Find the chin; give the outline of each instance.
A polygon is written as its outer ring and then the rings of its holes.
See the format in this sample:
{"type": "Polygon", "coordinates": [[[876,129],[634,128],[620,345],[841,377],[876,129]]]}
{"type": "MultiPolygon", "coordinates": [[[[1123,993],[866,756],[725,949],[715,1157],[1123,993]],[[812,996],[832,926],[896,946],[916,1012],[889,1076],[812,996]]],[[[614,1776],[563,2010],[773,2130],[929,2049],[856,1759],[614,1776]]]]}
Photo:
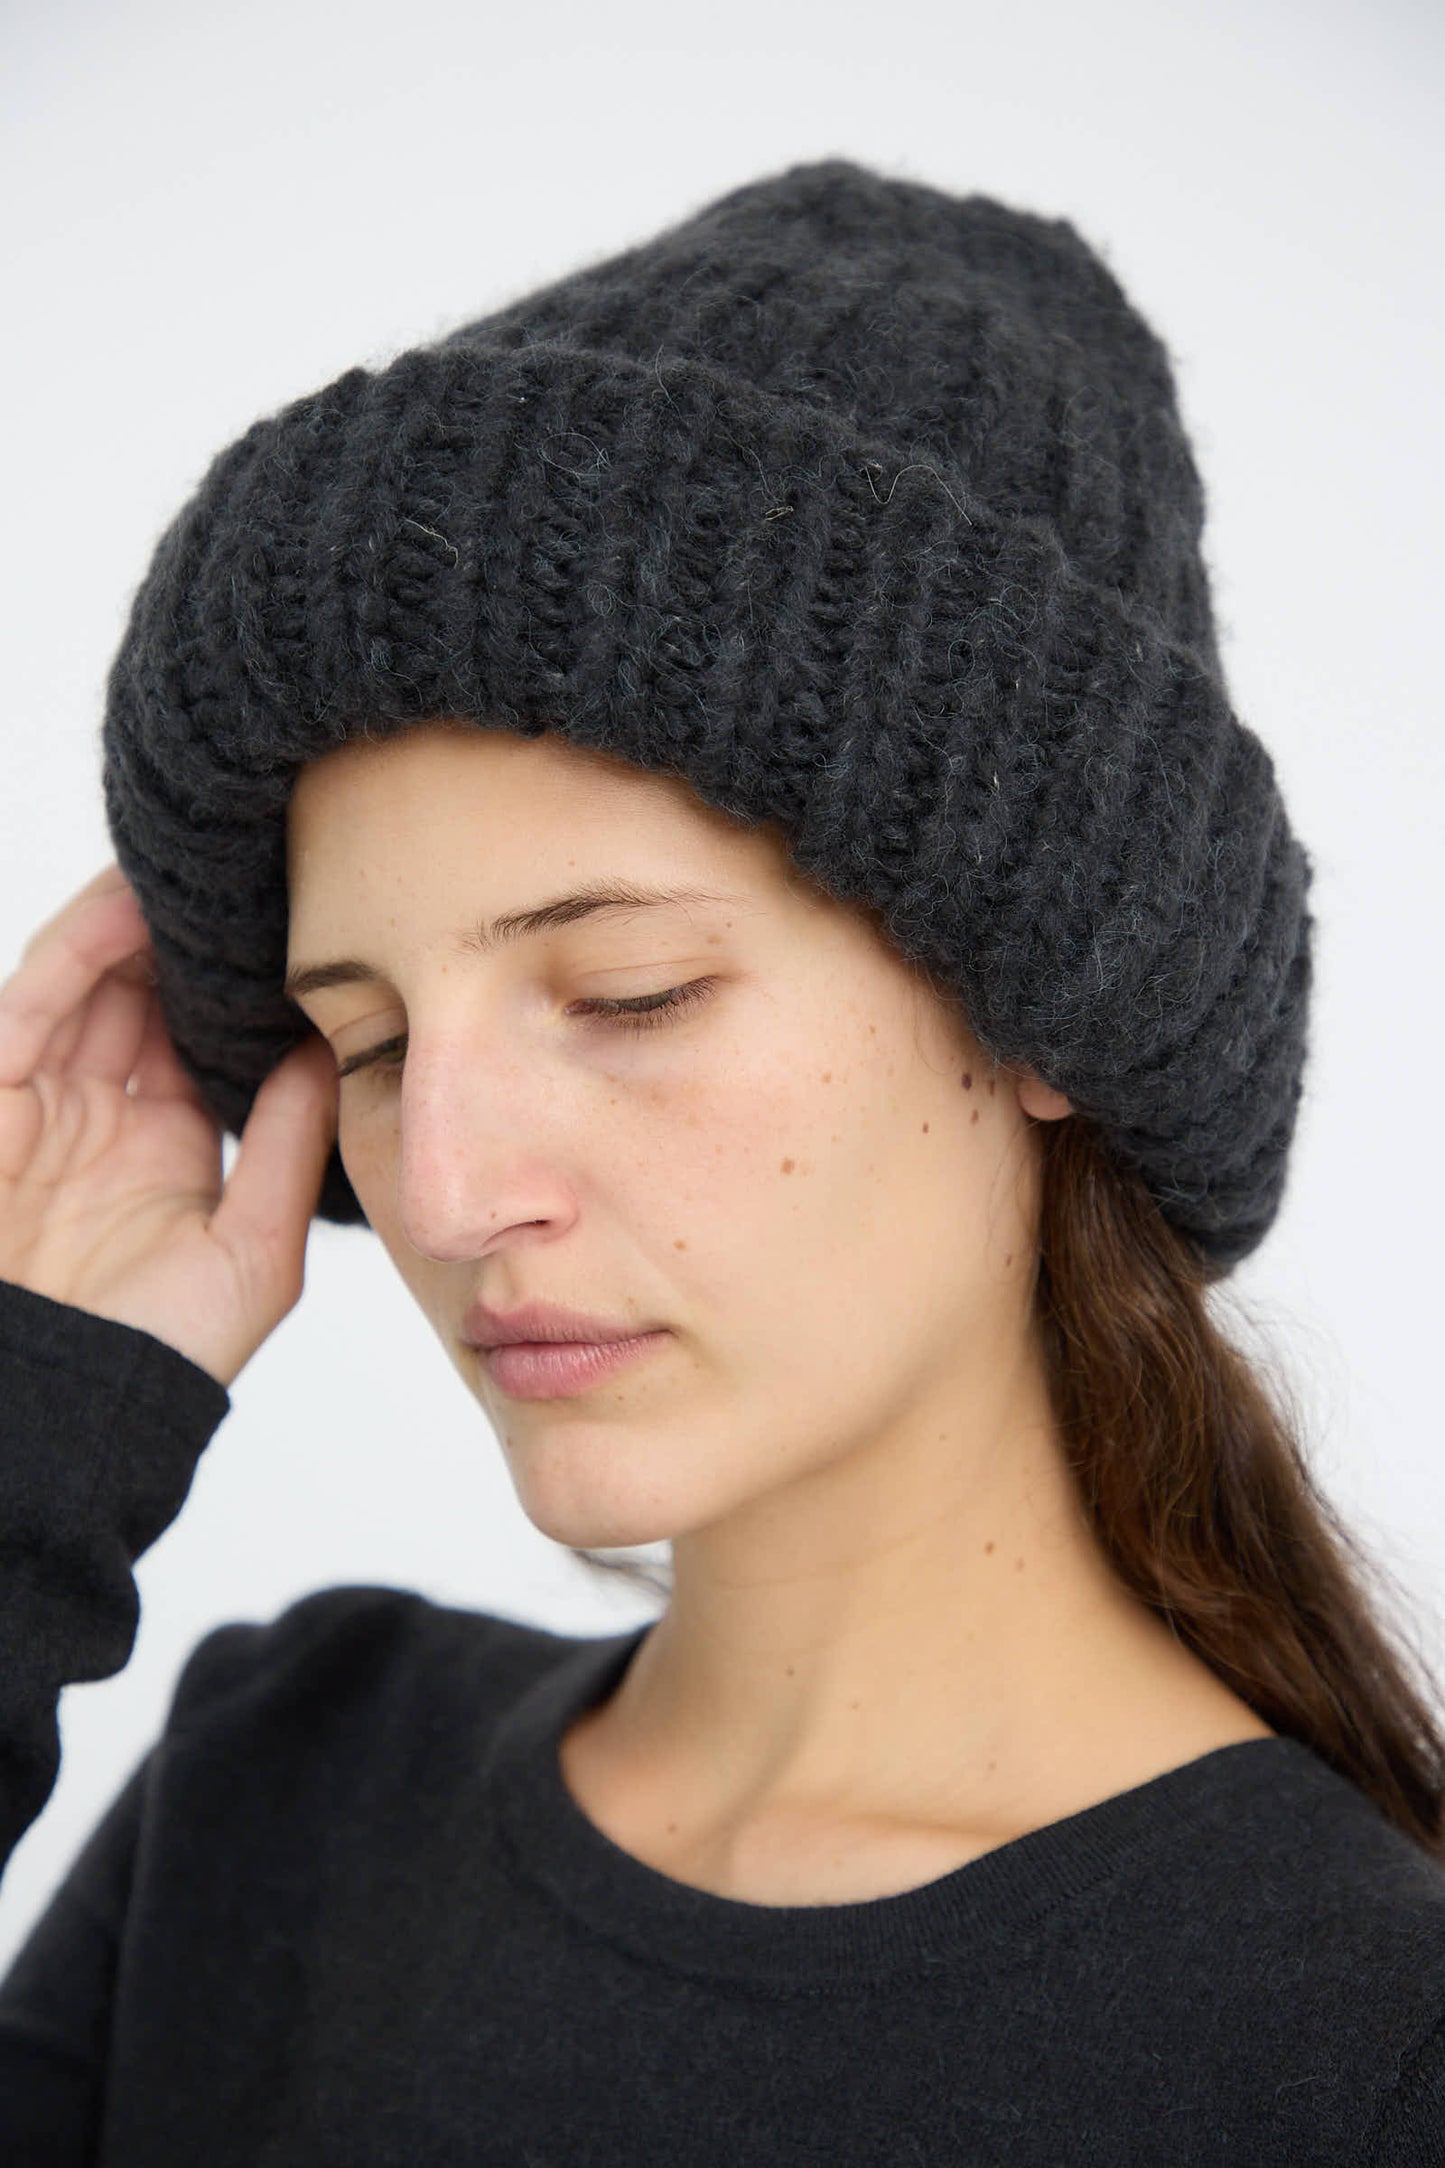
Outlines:
{"type": "Polygon", "coordinates": [[[515,1440],[505,1449],[516,1495],[524,1513],[538,1531],[558,1543],[575,1549],[624,1548],[670,1541],[723,1516],[728,1502],[659,1480],[655,1470],[636,1471],[636,1481],[618,1463],[614,1444],[575,1442],[571,1448],[554,1440],[535,1447],[515,1440]],[[604,1467],[603,1456],[613,1455],[604,1467]]]}
{"type": "Polygon", "coordinates": [[[527,1518],[538,1531],[558,1544],[575,1549],[602,1549],[629,1548],[672,1539],[679,1532],[671,1515],[628,1511],[616,1506],[604,1511],[575,1498],[563,1504],[554,1499],[541,1500],[519,1489],[519,1501],[527,1518]]]}
{"type": "Polygon", "coordinates": [[[538,1421],[521,1410],[492,1412],[492,1425],[519,1503],[530,1523],[551,1540],[573,1549],[615,1549],[673,1541],[723,1521],[753,1503],[777,1480],[773,1467],[759,1467],[739,1442],[740,1425],[734,1409],[716,1421],[701,1413],[694,1419],[644,1409],[634,1418],[595,1425],[568,1421],[538,1421]]]}

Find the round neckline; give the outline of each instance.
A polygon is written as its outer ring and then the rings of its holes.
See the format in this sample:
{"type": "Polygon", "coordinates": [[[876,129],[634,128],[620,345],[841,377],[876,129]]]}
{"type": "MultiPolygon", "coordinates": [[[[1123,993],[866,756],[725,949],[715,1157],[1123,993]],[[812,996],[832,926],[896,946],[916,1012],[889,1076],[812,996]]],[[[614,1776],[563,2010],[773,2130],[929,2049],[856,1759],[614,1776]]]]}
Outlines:
{"type": "Polygon", "coordinates": [[[617,1635],[577,1642],[536,1677],[502,1716],[493,1737],[486,1778],[496,1824],[516,1870],[590,1930],[644,1958],[691,1974],[803,1987],[928,1970],[974,1957],[981,1937],[1007,1934],[1137,1858],[1143,1848],[1220,1814],[1227,1818],[1243,1793],[1270,1787],[1313,1750],[1284,1734],[1236,1741],[999,1846],[911,1890],[864,1900],[818,1905],[767,1905],[719,1895],[676,1880],[617,1845],[587,1816],[566,1785],[559,1752],[562,1735],[577,1716],[609,1697],[651,1628],[651,1622],[617,1635]]]}

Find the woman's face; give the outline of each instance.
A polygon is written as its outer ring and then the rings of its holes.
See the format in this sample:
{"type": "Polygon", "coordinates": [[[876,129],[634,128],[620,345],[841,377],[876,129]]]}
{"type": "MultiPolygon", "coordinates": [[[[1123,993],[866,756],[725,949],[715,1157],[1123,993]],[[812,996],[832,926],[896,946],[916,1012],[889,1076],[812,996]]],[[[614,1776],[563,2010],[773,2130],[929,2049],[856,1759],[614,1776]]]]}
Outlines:
{"type": "Polygon", "coordinates": [[[780,1489],[935,1434],[965,1394],[975,1412],[1003,1414],[1017,1388],[1034,1272],[1038,1170],[1027,1118],[1068,1112],[1068,1101],[1032,1079],[994,1068],[957,1015],[887,943],[866,913],[830,898],[793,870],[776,832],[737,825],[698,800],[686,783],[545,737],[428,723],[387,741],[352,741],[302,771],[289,810],[290,967],[360,958],[375,977],[299,997],[342,1067],[402,1036],[406,1045],[340,1081],[338,1150],[365,1214],[499,1436],[522,1507],[541,1530],[567,1545],[620,1546],[678,1537],[745,1509],[765,1515],[780,1489]],[[509,1397],[461,1335],[477,1298],[504,1312],[540,1300],[666,1332],[650,1352],[575,1397],[509,1397]],[[507,942],[468,941],[479,925],[597,883],[707,890],[725,901],[606,910],[507,942]],[[635,1030],[586,1008],[682,988],[693,998],[635,1030]]]}

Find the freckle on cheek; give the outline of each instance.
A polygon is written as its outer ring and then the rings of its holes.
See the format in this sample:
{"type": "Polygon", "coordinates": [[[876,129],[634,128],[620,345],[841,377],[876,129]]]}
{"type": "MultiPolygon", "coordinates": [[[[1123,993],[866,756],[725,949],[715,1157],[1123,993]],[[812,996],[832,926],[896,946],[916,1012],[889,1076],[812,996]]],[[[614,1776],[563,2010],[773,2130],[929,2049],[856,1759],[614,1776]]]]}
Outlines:
{"type": "Polygon", "coordinates": [[[792,1158],[787,1158],[782,1162],[780,1171],[785,1174],[789,1174],[794,1170],[795,1162],[792,1158]]]}

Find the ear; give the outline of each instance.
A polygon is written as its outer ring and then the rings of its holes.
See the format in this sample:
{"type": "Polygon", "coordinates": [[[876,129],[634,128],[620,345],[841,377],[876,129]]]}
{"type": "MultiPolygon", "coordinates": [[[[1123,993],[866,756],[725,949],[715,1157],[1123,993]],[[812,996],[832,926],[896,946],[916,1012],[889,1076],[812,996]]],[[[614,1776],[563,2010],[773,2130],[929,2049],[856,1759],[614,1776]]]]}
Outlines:
{"type": "Polygon", "coordinates": [[[1032,1072],[1025,1072],[1018,1078],[1017,1097],[1020,1105],[1026,1113],[1038,1119],[1053,1120],[1074,1112],[1072,1102],[1062,1093],[1038,1079],[1032,1072]]]}

